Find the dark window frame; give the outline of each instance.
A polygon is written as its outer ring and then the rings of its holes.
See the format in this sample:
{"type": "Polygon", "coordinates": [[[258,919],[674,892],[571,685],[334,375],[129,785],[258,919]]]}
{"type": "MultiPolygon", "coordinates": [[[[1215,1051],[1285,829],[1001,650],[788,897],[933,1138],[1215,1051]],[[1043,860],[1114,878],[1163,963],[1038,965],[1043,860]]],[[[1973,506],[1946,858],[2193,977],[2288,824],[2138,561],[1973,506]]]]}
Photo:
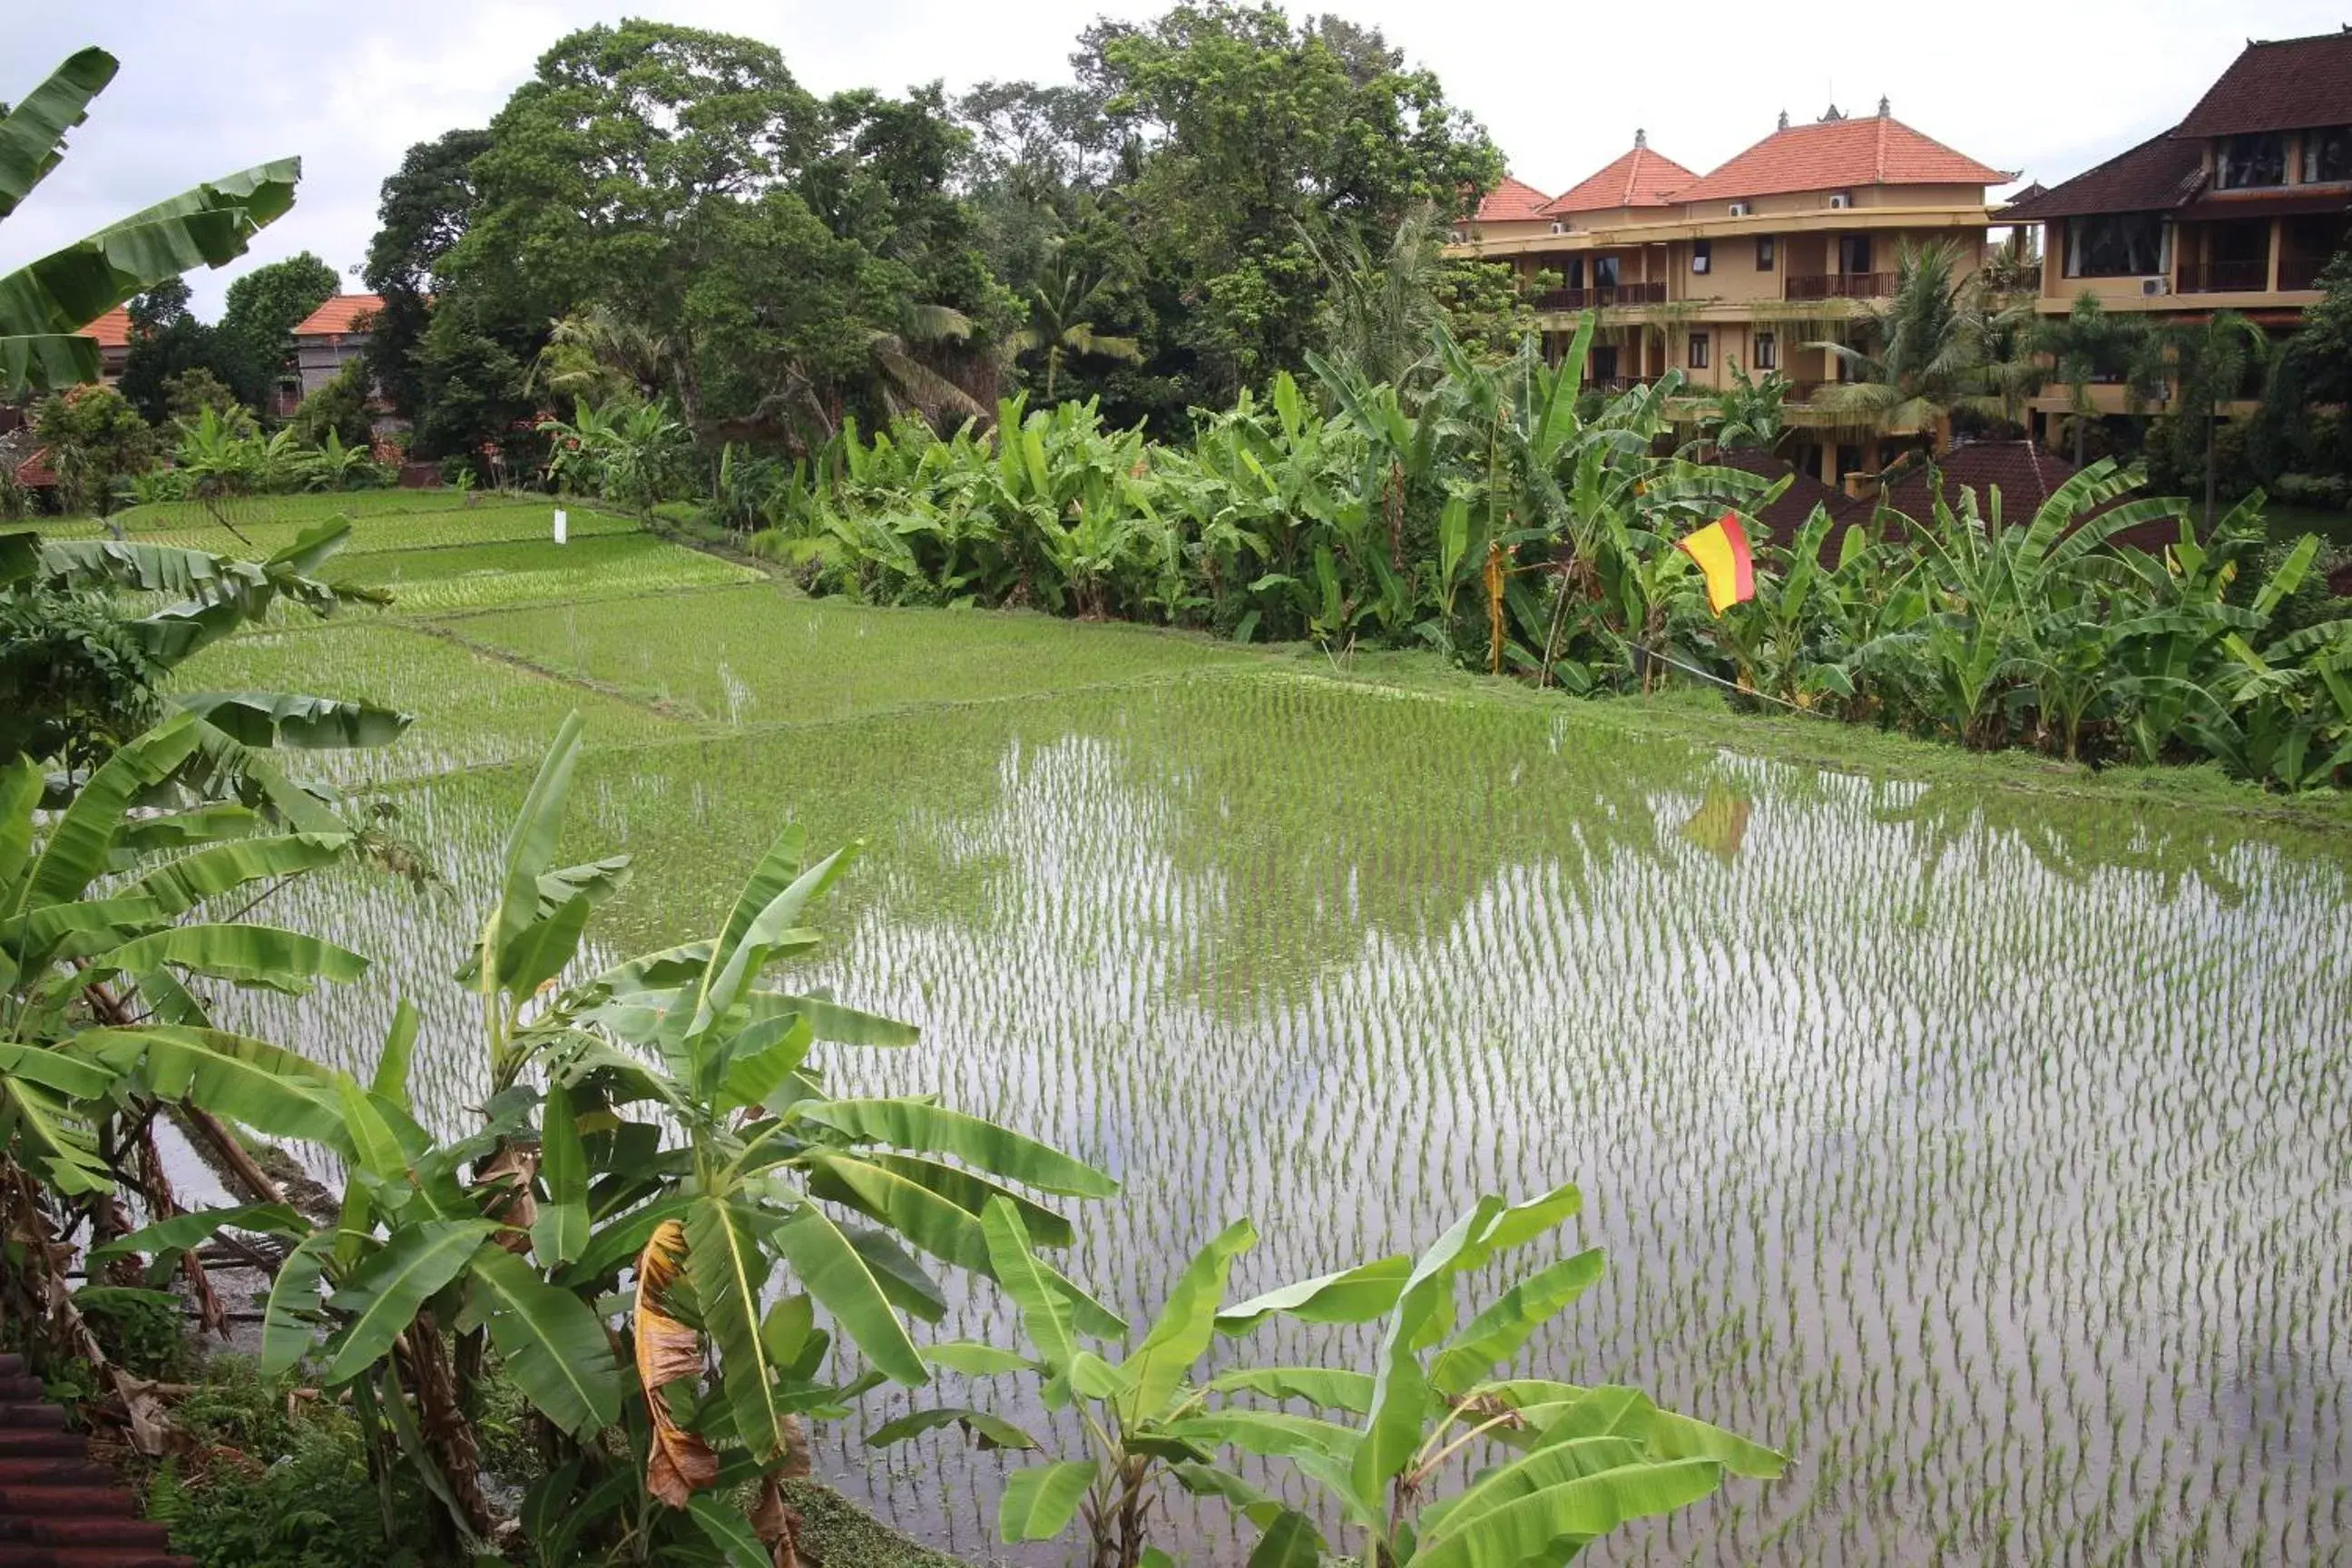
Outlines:
{"type": "Polygon", "coordinates": [[[1692,241],[1691,262],[1691,272],[1695,275],[1706,275],[1711,273],[1711,239],[1696,238],[1692,241]]]}
{"type": "Polygon", "coordinates": [[[2162,276],[2167,270],[2165,224],[2159,213],[2129,212],[2082,216],[2067,219],[2063,240],[2063,272],[2067,279],[2162,276]]]}
{"type": "Polygon", "coordinates": [[[1703,331],[1687,333],[1686,343],[1686,363],[1688,369],[1702,370],[1709,368],[1710,353],[1710,334],[1703,331]]]}
{"type": "Polygon", "coordinates": [[[1622,257],[1613,255],[1595,255],[1592,259],[1592,287],[1597,288],[1614,288],[1619,286],[1622,274],[1622,257]]]}
{"type": "Polygon", "coordinates": [[[1776,236],[1758,236],[1756,242],[1756,271],[1768,272],[1775,270],[1777,264],[1776,236]]]}
{"type": "Polygon", "coordinates": [[[1848,276],[1861,276],[1870,274],[1874,269],[1872,264],[1874,259],[1871,236],[1867,233],[1839,235],[1838,257],[1841,274],[1848,276]],[[1858,267],[1851,264],[1857,250],[1864,264],[1858,267]]]}
{"type": "Polygon", "coordinates": [[[2352,181],[2352,125],[2308,129],[2301,133],[2302,145],[2300,165],[2303,184],[2330,184],[2352,181]],[[2323,152],[2329,155],[2331,162],[2322,164],[2323,152]]]}
{"type": "Polygon", "coordinates": [[[2216,157],[2216,184],[2221,189],[2275,188],[2289,184],[2286,136],[2283,132],[2244,133],[2222,138],[2216,157]],[[2275,177],[2264,177],[2275,172],[2275,177]]]}
{"type": "Polygon", "coordinates": [[[1759,371],[1777,370],[1777,337],[1774,331],[1759,331],[1753,334],[1752,345],[1753,369],[1759,371]]]}

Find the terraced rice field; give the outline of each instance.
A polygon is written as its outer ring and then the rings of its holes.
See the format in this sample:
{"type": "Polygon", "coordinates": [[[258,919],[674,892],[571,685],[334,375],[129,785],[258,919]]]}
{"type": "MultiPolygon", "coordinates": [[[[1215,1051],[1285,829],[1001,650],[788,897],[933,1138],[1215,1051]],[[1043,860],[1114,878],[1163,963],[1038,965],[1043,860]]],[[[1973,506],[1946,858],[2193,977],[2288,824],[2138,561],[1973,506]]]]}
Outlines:
{"type": "MultiPolygon", "coordinates": [[[[919,1048],[831,1061],[845,1084],[940,1093],[1100,1162],[1126,1193],[1083,1214],[1068,1268],[1132,1312],[1153,1307],[1177,1263],[1231,1216],[1252,1214],[1267,1238],[1237,1268],[1236,1293],[1424,1244],[1478,1193],[1579,1181],[1611,1275],[1526,1358],[1537,1376],[1626,1382],[1793,1453],[1790,1476],[1610,1543],[1601,1561],[1650,1563],[2341,1563],[2352,1561],[2351,849],[2226,816],[1872,781],[1624,736],[1576,704],[1363,688],[1298,661],[1120,629],[951,612],[874,612],[798,600],[765,581],[696,587],[714,561],[633,538],[609,557],[499,534],[460,541],[437,513],[384,566],[404,603],[352,626],[257,634],[209,652],[191,676],[209,684],[302,684],[399,700],[423,716],[409,741],[349,776],[400,780],[388,797],[451,883],[439,896],[351,875],[289,889],[271,918],[324,925],[383,962],[353,993],[289,1003],[270,1026],[362,1068],[398,994],[426,1009],[416,1079],[448,1116],[479,1095],[468,1007],[449,977],[539,744],[573,704],[592,723],[568,848],[635,855],[638,876],[596,933],[606,953],[670,943],[705,928],[784,818],[869,848],[826,918],[831,955],[812,979],[925,1026],[919,1048]],[[439,599],[428,555],[456,548],[486,563],[479,597],[439,599]]],[[[910,1403],[895,1392],[817,1436],[831,1479],[939,1545],[986,1560],[1001,1462],[944,1438],[877,1457],[861,1435],[910,1403]]],[[[1219,1518],[1178,1510],[1192,1562],[1247,1555],[1219,1518]]],[[[1003,1333],[992,1292],[962,1295],[940,1335],[1003,1333]]],[[[485,528],[519,528],[526,509],[491,509],[485,528]]]]}

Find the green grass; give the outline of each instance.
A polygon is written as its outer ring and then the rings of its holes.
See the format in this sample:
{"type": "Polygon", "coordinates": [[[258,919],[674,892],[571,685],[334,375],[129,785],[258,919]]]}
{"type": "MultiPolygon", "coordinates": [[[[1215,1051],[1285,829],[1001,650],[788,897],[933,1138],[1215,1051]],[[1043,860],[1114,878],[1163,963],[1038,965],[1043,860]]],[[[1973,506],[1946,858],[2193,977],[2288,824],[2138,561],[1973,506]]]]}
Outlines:
{"type": "Polygon", "coordinates": [[[446,622],[447,628],[469,643],[515,655],[540,668],[599,682],[649,702],[665,702],[712,720],[746,724],[836,720],[891,709],[1029,695],[1251,663],[1264,657],[1202,639],[1124,626],[1091,626],[1022,614],[877,609],[831,600],[809,601],[765,584],[674,599],[644,597],[591,605],[547,605],[446,622]]]}

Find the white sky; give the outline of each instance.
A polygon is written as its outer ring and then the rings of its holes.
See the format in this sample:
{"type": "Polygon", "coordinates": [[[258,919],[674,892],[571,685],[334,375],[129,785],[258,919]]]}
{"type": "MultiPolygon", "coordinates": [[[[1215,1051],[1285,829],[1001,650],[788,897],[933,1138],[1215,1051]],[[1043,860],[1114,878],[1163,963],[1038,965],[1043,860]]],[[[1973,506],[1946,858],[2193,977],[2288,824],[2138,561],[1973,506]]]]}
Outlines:
{"type": "MultiPolygon", "coordinates": [[[[200,180],[293,153],[306,160],[299,205],[260,237],[245,266],[310,249],[348,273],[364,256],[380,184],[412,142],[488,120],[549,44],[572,27],[632,14],[750,34],[775,43],[803,86],[820,94],[859,85],[896,91],[939,78],[953,90],[990,79],[1066,79],[1071,40],[1096,14],[1149,17],[1165,5],[1041,0],[991,5],[966,0],[417,0],[329,6],[293,0],[119,0],[107,6],[40,5],[11,18],[0,99],[16,100],[55,61],[92,41],[117,54],[123,68],[74,138],[70,156],[0,231],[0,268],[11,267],[200,180]]],[[[1642,126],[1657,150],[1702,173],[1770,132],[1780,110],[1808,120],[1834,100],[1848,113],[1869,112],[1885,93],[1897,118],[1981,161],[2053,184],[2174,122],[2252,37],[2277,38],[2332,30],[2352,18],[2352,1],[2049,0],[2024,9],[1892,3],[1857,7],[1687,0],[1679,5],[1350,0],[1332,10],[1380,27],[1490,129],[1517,176],[1555,194],[1621,153],[1642,126]]],[[[213,314],[231,269],[192,277],[199,310],[213,314]]]]}

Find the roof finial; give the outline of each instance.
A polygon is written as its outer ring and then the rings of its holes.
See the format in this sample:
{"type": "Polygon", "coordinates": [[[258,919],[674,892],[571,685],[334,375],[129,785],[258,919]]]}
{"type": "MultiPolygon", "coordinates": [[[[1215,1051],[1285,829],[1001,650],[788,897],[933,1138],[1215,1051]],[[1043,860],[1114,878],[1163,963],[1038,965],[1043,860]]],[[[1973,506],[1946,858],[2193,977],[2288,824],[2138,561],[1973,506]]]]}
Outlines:
{"type": "Polygon", "coordinates": [[[1636,149],[1646,149],[1646,134],[1645,130],[1637,128],[1634,139],[1633,144],[1636,149]]]}
{"type": "Polygon", "coordinates": [[[1779,113],[1778,127],[1779,131],[1786,131],[1790,125],[1790,117],[1788,111],[1784,109],[1779,113]]]}
{"type": "Polygon", "coordinates": [[[1878,118],[1886,119],[1891,116],[1890,101],[1888,97],[1883,94],[1878,103],[1877,113],[1878,118]]]}
{"type": "Polygon", "coordinates": [[[1832,101],[1822,117],[1822,122],[1832,122],[1843,121],[1844,117],[1832,101]]]}

